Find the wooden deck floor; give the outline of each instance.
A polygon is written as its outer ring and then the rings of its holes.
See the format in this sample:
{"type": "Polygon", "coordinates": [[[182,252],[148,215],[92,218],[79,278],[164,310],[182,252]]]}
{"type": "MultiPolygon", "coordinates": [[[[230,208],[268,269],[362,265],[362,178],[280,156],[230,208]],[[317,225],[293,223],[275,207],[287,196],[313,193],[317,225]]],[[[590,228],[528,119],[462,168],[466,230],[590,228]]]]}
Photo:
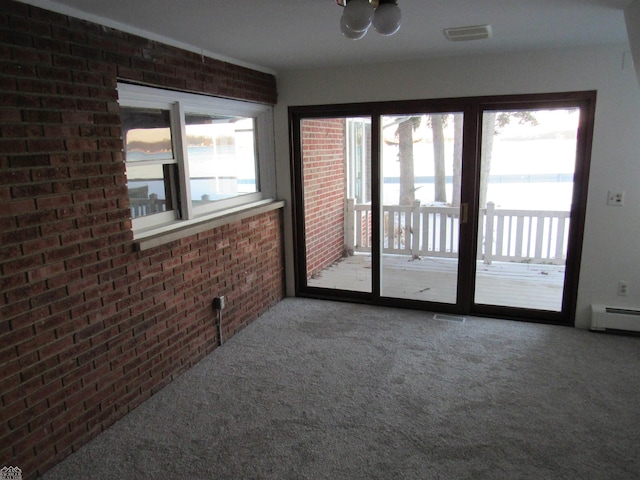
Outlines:
{"type": "MultiPolygon", "coordinates": [[[[564,266],[498,262],[488,265],[478,261],[477,267],[475,303],[557,311],[561,309],[564,274],[564,266]]],[[[381,294],[386,297],[405,298],[434,302],[455,303],[457,279],[457,263],[456,259],[432,258],[424,258],[415,260],[410,257],[399,255],[383,255],[383,264],[381,294]]],[[[308,281],[309,286],[357,291],[371,291],[371,257],[367,254],[357,254],[352,256],[343,258],[318,274],[308,281]]]]}

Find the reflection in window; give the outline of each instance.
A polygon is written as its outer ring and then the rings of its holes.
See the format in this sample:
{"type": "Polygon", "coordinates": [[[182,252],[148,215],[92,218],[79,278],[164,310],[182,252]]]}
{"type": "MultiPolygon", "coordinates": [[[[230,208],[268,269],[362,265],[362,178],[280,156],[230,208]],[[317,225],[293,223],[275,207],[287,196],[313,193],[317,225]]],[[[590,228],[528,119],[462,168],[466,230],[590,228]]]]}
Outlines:
{"type": "Polygon", "coordinates": [[[175,185],[175,165],[164,165],[156,164],[154,165],[130,165],[127,167],[128,189],[132,218],[136,218],[168,211],[173,209],[173,190],[172,186],[175,185]]]}
{"type": "Polygon", "coordinates": [[[170,123],[170,112],[166,110],[145,108],[123,108],[121,111],[127,168],[128,188],[132,218],[137,218],[168,211],[173,209],[174,197],[172,193],[175,182],[175,164],[170,123]]]}
{"type": "Polygon", "coordinates": [[[133,108],[122,108],[122,123],[125,137],[126,161],[132,161],[166,159],[174,159],[170,123],[170,114],[169,110],[133,108]]]}

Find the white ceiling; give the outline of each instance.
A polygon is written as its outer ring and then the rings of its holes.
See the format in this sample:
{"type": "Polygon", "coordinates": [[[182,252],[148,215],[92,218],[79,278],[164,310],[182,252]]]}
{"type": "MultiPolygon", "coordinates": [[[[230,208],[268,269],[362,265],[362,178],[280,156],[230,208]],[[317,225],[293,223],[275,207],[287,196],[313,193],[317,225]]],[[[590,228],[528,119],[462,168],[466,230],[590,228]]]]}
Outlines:
{"type": "Polygon", "coordinates": [[[275,73],[291,69],[359,63],[372,63],[461,54],[522,51],[534,49],[594,45],[627,41],[623,9],[631,0],[397,0],[403,15],[402,27],[395,36],[384,37],[372,31],[359,41],[348,40],[340,34],[339,21],[343,9],[333,0],[22,0],[22,1],[138,34],[275,73]],[[492,24],[493,36],[490,40],[471,42],[448,42],[441,33],[444,28],[483,24],[492,24]]]}

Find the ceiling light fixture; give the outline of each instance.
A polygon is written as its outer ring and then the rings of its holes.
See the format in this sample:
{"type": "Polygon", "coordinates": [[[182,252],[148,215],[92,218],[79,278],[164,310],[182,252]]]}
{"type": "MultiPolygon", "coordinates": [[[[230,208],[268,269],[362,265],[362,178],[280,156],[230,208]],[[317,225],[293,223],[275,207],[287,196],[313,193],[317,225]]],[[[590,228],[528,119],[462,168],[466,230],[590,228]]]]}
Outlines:
{"type": "Polygon", "coordinates": [[[375,30],[382,35],[389,36],[394,34],[399,30],[401,23],[401,12],[396,0],[336,0],[338,5],[343,6],[344,10],[340,22],[340,27],[343,34],[350,39],[357,40],[364,37],[372,25],[375,30]]]}

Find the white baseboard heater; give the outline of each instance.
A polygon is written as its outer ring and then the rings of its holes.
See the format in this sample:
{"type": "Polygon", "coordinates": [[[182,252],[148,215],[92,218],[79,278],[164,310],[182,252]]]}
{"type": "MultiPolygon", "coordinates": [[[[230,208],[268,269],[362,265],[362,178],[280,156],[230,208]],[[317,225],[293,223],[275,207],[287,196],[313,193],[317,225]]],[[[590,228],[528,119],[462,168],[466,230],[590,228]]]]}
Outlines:
{"type": "Polygon", "coordinates": [[[613,330],[640,332],[640,309],[612,307],[603,305],[592,305],[591,326],[591,330],[602,331],[610,329],[613,330]]]}

